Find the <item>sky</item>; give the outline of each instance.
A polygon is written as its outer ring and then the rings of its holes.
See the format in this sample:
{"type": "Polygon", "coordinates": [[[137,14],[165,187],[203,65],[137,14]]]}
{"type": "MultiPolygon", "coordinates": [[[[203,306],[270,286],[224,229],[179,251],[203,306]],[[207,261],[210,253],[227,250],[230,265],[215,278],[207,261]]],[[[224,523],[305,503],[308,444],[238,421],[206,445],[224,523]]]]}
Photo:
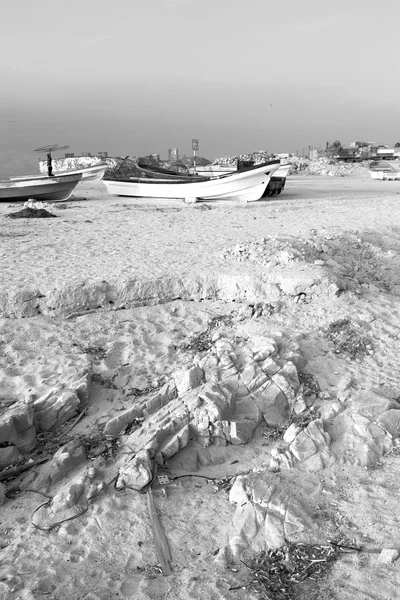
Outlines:
{"type": "Polygon", "coordinates": [[[1,0],[0,73],[0,173],[38,167],[36,148],[50,144],[68,145],[71,153],[107,151],[110,156],[159,154],[166,159],[169,148],[178,148],[180,155],[191,154],[192,138],[199,138],[199,155],[212,158],[264,149],[270,152],[301,152],[309,146],[321,146],[339,139],[343,145],[356,140],[372,140],[393,145],[400,138],[398,101],[399,95],[400,37],[398,33],[399,0],[386,0],[383,4],[370,0],[285,0],[276,3],[269,0],[18,0],[1,0]]]}

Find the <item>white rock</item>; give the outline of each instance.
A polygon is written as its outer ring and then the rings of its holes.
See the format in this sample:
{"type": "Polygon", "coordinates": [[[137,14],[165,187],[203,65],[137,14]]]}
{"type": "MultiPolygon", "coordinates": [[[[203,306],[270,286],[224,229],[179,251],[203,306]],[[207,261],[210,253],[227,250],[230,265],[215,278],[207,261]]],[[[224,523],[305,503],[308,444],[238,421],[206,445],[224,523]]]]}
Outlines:
{"type": "Polygon", "coordinates": [[[294,441],[295,438],[300,431],[301,429],[299,426],[294,423],[293,422],[285,432],[283,436],[283,440],[288,444],[289,444],[294,441]]]}
{"type": "Polygon", "coordinates": [[[244,476],[238,476],[235,480],[233,485],[229,493],[229,501],[236,504],[241,505],[248,502],[248,496],[245,487],[246,480],[245,480],[244,476]]]}
{"type": "Polygon", "coordinates": [[[383,548],[378,558],[379,562],[390,564],[394,562],[397,559],[399,555],[399,551],[397,549],[393,549],[383,548]]]}

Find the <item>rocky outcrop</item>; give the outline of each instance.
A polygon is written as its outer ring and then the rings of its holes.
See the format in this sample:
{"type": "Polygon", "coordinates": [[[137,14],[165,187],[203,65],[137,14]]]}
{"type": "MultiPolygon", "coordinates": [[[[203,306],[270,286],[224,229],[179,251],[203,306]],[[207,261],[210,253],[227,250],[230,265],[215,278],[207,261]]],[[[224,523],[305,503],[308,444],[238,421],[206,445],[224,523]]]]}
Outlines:
{"type": "Polygon", "coordinates": [[[50,490],[52,486],[62,480],[75,469],[85,463],[87,459],[85,448],[79,438],[75,438],[63,446],[56,452],[51,460],[40,468],[37,472],[32,472],[24,478],[21,489],[32,488],[39,491],[46,492],[50,490]]]}
{"type": "Polygon", "coordinates": [[[290,264],[286,267],[269,271],[265,270],[257,275],[229,273],[218,276],[206,276],[171,278],[165,277],[154,279],[134,279],[113,283],[105,281],[92,282],[88,281],[80,281],[51,288],[30,289],[24,290],[17,288],[0,293],[0,316],[11,318],[31,317],[39,314],[55,316],[66,316],[97,309],[108,310],[119,306],[130,307],[163,303],[177,299],[198,301],[208,299],[243,302],[274,302],[286,296],[295,296],[300,293],[304,293],[319,286],[325,287],[328,294],[336,294],[340,288],[340,279],[331,278],[314,266],[312,270],[307,267],[293,269],[290,264]]]}
{"type": "MultiPolygon", "coordinates": [[[[147,484],[150,476],[147,456],[154,458],[161,465],[183,450],[190,440],[196,440],[198,445],[206,449],[212,445],[244,444],[250,441],[258,425],[263,421],[269,425],[276,425],[285,421],[291,410],[299,384],[296,367],[291,360],[282,359],[279,354],[280,348],[294,360],[301,355],[295,342],[283,343],[282,339],[260,338],[246,343],[242,341],[236,342],[220,337],[209,350],[196,355],[192,366],[174,373],[172,379],[151,397],[135,402],[135,407],[124,411],[106,424],[105,431],[110,435],[118,435],[128,424],[129,419],[141,420],[140,426],[123,438],[123,452],[137,456],[135,460],[127,459],[125,465],[121,465],[120,476],[121,481],[147,484]]],[[[196,461],[207,460],[200,452],[192,462],[192,468],[196,468],[196,461]]]]}
{"type": "Polygon", "coordinates": [[[21,452],[28,452],[34,449],[36,445],[36,425],[33,404],[28,402],[19,401],[4,411],[0,418],[0,444],[7,444],[14,447],[21,452]]]}
{"type": "Polygon", "coordinates": [[[249,547],[253,550],[258,551],[279,547],[288,541],[298,541],[306,538],[313,530],[312,514],[296,496],[293,492],[289,490],[284,482],[279,482],[275,475],[258,473],[237,477],[230,491],[229,499],[236,507],[229,534],[229,540],[230,548],[234,557],[238,558],[243,550],[249,547]]]}
{"type": "MultiPolygon", "coordinates": [[[[37,321],[32,327],[26,326],[24,321],[13,327],[13,322],[4,321],[2,325],[2,362],[0,368],[0,444],[14,446],[20,453],[25,454],[33,450],[36,445],[36,433],[48,431],[61,425],[73,417],[86,406],[90,387],[90,365],[87,355],[67,353],[56,344],[38,348],[38,344],[35,329],[45,329],[46,324],[37,321]]],[[[3,452],[3,465],[7,455],[10,464],[14,464],[16,455],[3,452]]],[[[43,331],[43,340],[48,335],[51,331],[43,331]]]]}

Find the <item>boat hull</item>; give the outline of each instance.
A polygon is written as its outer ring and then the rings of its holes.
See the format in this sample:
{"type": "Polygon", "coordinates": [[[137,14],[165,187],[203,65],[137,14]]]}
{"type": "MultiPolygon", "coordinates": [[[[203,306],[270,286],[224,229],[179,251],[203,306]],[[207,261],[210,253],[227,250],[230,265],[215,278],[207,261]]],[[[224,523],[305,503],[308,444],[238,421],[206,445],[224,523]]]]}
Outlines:
{"type": "Polygon", "coordinates": [[[371,178],[377,180],[385,180],[389,181],[400,180],[400,172],[395,172],[375,171],[369,171],[371,178]]]}
{"type": "Polygon", "coordinates": [[[109,193],[113,195],[135,197],[181,199],[192,197],[202,200],[215,200],[234,199],[242,201],[255,201],[261,198],[269,182],[272,173],[278,169],[281,161],[270,161],[270,162],[248,170],[229,174],[197,182],[193,181],[189,182],[182,178],[174,180],[132,178],[128,180],[113,180],[103,179],[109,193]]]}
{"type": "Polygon", "coordinates": [[[68,199],[71,195],[76,186],[82,178],[81,174],[67,175],[59,177],[22,178],[6,181],[0,181],[0,201],[25,201],[31,199],[43,201],[63,201],[68,199]]]}
{"type": "MultiPolygon", "coordinates": [[[[73,175],[82,174],[82,181],[97,180],[101,180],[103,177],[105,172],[108,167],[107,165],[98,165],[90,167],[84,167],[81,169],[61,171],[55,171],[53,176],[59,177],[67,175],[73,175]]],[[[21,179],[40,179],[46,176],[42,174],[40,175],[18,177],[20,176],[13,176],[9,179],[13,181],[21,179]]]]}

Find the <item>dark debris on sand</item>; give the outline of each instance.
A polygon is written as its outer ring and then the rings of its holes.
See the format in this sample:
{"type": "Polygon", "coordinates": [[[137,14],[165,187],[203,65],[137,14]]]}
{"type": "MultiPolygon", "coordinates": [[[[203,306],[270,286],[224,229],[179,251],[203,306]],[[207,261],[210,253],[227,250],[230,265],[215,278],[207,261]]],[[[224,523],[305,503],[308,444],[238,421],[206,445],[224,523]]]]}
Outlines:
{"type": "Polygon", "coordinates": [[[336,545],[287,544],[282,547],[262,552],[252,560],[250,564],[246,565],[251,571],[253,578],[251,588],[262,593],[262,598],[266,600],[292,600],[295,596],[295,586],[308,578],[316,579],[324,576],[336,560],[341,556],[336,545]]]}
{"type": "Polygon", "coordinates": [[[13,218],[47,218],[58,217],[55,215],[46,210],[47,209],[31,208],[28,207],[16,212],[5,215],[6,217],[13,218]]]}

